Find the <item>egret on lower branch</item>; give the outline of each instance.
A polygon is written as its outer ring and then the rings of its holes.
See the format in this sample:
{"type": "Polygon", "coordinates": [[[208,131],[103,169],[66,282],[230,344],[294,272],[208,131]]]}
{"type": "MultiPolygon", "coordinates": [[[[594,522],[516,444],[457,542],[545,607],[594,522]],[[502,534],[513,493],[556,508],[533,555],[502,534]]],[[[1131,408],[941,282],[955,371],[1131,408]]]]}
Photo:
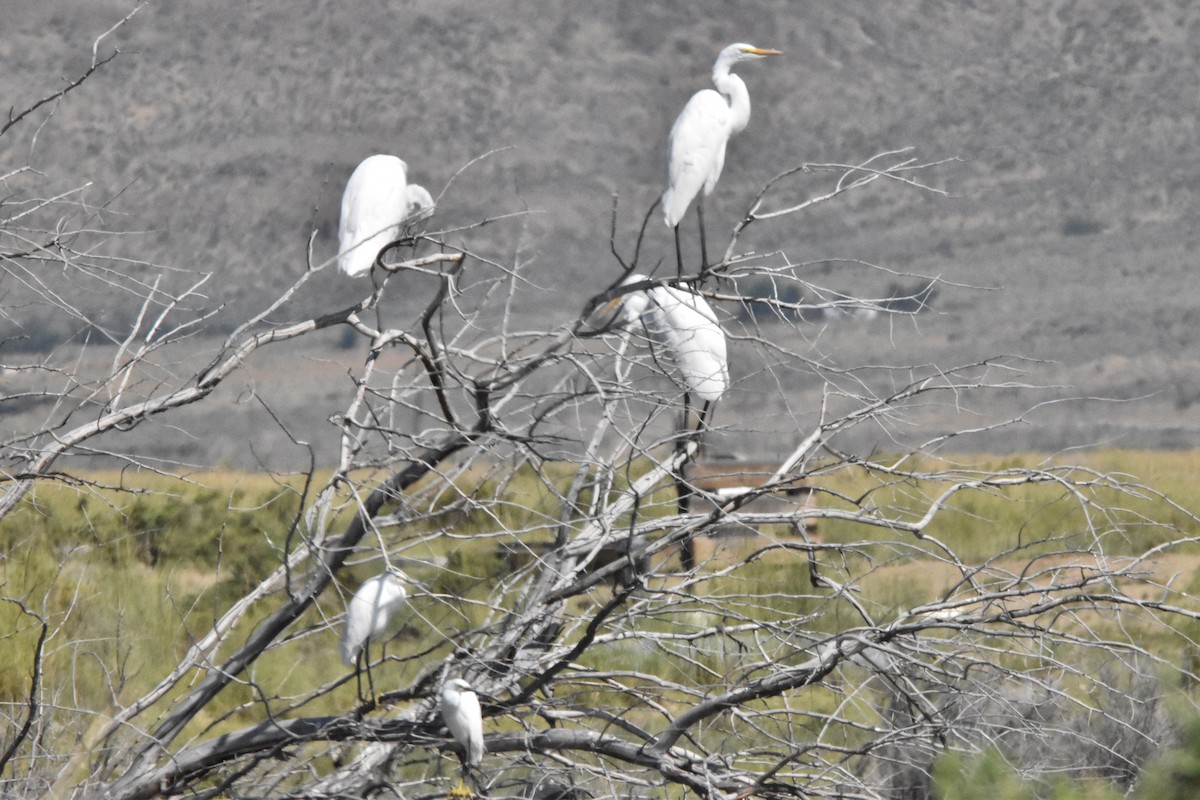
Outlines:
{"type": "Polygon", "coordinates": [[[360,676],[361,665],[365,660],[370,693],[375,695],[370,668],[369,646],[371,641],[379,638],[386,632],[390,617],[404,606],[407,596],[403,583],[408,577],[398,569],[390,567],[382,573],[365,581],[359,588],[348,603],[340,647],[343,662],[348,666],[353,665],[359,682],[359,696],[362,697],[360,676]]]}
{"type": "MultiPolygon", "coordinates": [[[[726,337],[713,309],[704,297],[688,289],[662,285],[624,294],[609,304],[609,314],[619,309],[619,317],[614,324],[625,330],[641,325],[650,338],[662,348],[666,357],[678,370],[678,379],[685,391],[685,409],[693,395],[705,404],[700,419],[705,419],[711,405],[723,395],[729,384],[728,362],[726,337]]],[[[649,281],[647,276],[635,272],[624,280],[622,287],[649,281]]]]}
{"type": "MultiPolygon", "coordinates": [[[[712,406],[729,387],[728,359],[726,337],[710,304],[700,295],[688,289],[663,285],[656,286],[628,293],[612,301],[604,309],[611,320],[610,325],[626,330],[642,325],[652,341],[661,346],[667,359],[675,365],[685,392],[682,428],[687,435],[677,439],[677,453],[694,437],[704,436],[712,406]],[[695,433],[691,433],[689,413],[692,394],[703,402],[695,433]]],[[[691,487],[685,479],[682,461],[675,475],[678,514],[690,513],[691,487]]],[[[691,539],[682,542],[681,560],[685,569],[690,570],[695,564],[691,539]]],[[[647,276],[635,273],[627,277],[621,285],[628,286],[648,281],[647,276]]]]}
{"type": "MultiPolygon", "coordinates": [[[[679,276],[684,272],[679,242],[679,225],[689,206],[703,189],[703,195],[710,194],[718,181],[724,164],[726,147],[730,138],[744,129],[750,120],[750,101],[747,88],[742,79],[729,70],[738,62],[781,54],[780,51],[760,48],[746,43],[734,43],[722,50],[713,66],[712,80],[717,90],[705,89],[694,94],[674,122],[668,139],[668,183],[661,199],[666,225],[674,230],[679,276]]],[[[697,204],[697,215],[700,227],[702,270],[708,266],[704,229],[701,197],[697,204]]]]}
{"type": "Polygon", "coordinates": [[[485,750],[483,735],[481,708],[477,696],[468,682],[461,678],[454,678],[444,683],[440,697],[440,708],[443,719],[450,732],[462,750],[460,757],[463,767],[464,777],[454,791],[458,795],[471,795],[465,784],[465,775],[471,767],[478,766],[482,761],[485,750]]]}
{"type": "Polygon", "coordinates": [[[338,267],[342,273],[354,277],[369,273],[382,249],[400,238],[404,224],[428,215],[434,207],[433,197],[421,186],[407,183],[407,164],[396,156],[377,154],[364,159],[353,172],[344,190],[340,210],[338,267]]]}

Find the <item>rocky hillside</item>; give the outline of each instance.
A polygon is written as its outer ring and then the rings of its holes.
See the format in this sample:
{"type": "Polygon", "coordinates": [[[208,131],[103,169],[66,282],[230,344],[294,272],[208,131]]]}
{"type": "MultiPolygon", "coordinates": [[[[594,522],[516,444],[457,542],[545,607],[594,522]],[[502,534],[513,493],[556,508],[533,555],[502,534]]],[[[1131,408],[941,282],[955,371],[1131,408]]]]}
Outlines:
{"type": "MultiPolygon", "coordinates": [[[[924,177],[951,194],[943,198],[897,187],[872,189],[778,226],[764,226],[744,245],[762,253],[782,248],[794,263],[841,258],[869,261],[900,273],[949,280],[915,337],[918,347],[964,361],[994,353],[1020,353],[1058,363],[1047,375],[1109,397],[1157,396],[1173,430],[1126,442],[1162,445],[1199,440],[1187,412],[1200,393],[1191,259],[1198,243],[1196,186],[1200,7],[1182,0],[977,3],[946,0],[819,3],[634,0],[550,5],[524,0],[366,0],[354,3],[193,0],[150,3],[110,39],[123,54],[79,91],[38,114],[0,140],[2,173],[27,164],[45,175],[45,193],[92,182],[85,197],[105,209],[97,224],[134,234],[113,239],[113,253],[216,275],[212,299],[229,305],[219,328],[302,272],[309,229],[317,225],[316,257],[331,257],[341,186],[355,163],[372,152],[393,152],[409,161],[412,179],[443,195],[438,221],[447,226],[505,212],[537,212],[471,236],[473,247],[503,263],[529,261],[532,284],[518,311],[562,320],[615,273],[607,241],[612,194],[621,195],[619,237],[628,246],[643,212],[661,190],[666,133],[689,94],[704,85],[718,48],[738,39],[783,49],[786,56],[741,67],[755,105],[750,127],[732,144],[721,186],[709,205],[709,225],[726,231],[764,180],[800,163],[854,163],[881,151],[911,146],[922,161],[955,158],[924,177]]],[[[5,14],[0,95],[18,110],[83,72],[95,37],[131,8],[118,0],[19,0],[5,14]]],[[[880,296],[896,276],[825,262],[805,276],[837,292],[880,296]]],[[[668,231],[655,220],[647,244],[650,261],[670,257],[668,231]]],[[[318,286],[322,300],[352,298],[358,292],[327,273],[318,286]]],[[[829,179],[815,174],[788,185],[789,199],[825,191],[829,179]]],[[[882,327],[863,347],[907,349],[882,327]]]]}

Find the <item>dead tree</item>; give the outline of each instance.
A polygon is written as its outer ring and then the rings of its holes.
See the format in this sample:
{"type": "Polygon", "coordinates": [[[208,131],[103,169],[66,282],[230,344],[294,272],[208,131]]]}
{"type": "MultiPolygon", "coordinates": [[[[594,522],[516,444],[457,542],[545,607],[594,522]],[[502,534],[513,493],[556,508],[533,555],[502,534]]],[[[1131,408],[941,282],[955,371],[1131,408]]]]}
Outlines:
{"type": "MultiPolygon", "coordinates": [[[[678,387],[652,351],[596,325],[594,311],[614,296],[574,297],[581,313],[555,329],[517,333],[505,297],[522,284],[520,264],[497,264],[430,225],[381,252],[375,281],[353,305],[281,323],[298,291],[329,271],[317,263],[195,362],[175,357],[205,325],[204,275],[133,277],[91,255],[89,225],[48,227],[35,242],[11,220],[57,220],[70,197],[4,203],[0,263],[8,276],[28,276],[31,295],[6,294],[7,309],[75,319],[90,332],[41,350],[0,349],[9,375],[2,402],[37,405],[39,423],[5,432],[0,521],[42,513],[37,488],[63,482],[96,497],[125,486],[86,468],[89,455],[185,481],[176,466],[121,446],[140,428],[207,402],[259,352],[286,356],[283,344],[338,325],[357,333],[363,356],[330,427],[304,436],[337,438],[340,454],[290,484],[299,511],[269,537],[279,546],[276,564],[233,596],[215,590],[178,609],[177,648],[150,662],[147,688],[129,692],[121,627],[91,631],[113,651],[95,655],[112,691],[100,703],[57,664],[87,598],[71,599],[72,561],[21,597],[5,582],[5,598],[24,620],[14,636],[29,680],[4,706],[3,793],[130,800],[162,796],[430,796],[445,792],[457,775],[441,761],[454,747],[437,714],[437,691],[447,676],[465,676],[483,700],[488,754],[479,773],[488,796],[521,796],[539,780],[574,796],[642,796],[669,787],[705,798],[923,797],[930,765],[940,752],[1006,747],[1033,776],[1061,765],[1032,743],[1042,736],[1073,744],[1079,769],[1129,776],[1167,736],[1149,673],[1196,677],[1176,656],[1198,608],[1158,559],[1193,547],[1194,514],[1162,497],[1173,518],[1159,523],[1137,509],[1153,491],[1129,479],[1068,464],[994,468],[964,465],[936,456],[945,439],[972,434],[952,427],[923,442],[904,439],[904,422],[932,406],[950,412],[1009,384],[1020,360],[983,358],[958,366],[900,366],[878,381],[878,370],[830,365],[795,351],[783,335],[804,325],[783,296],[744,298],[732,288],[742,276],[807,286],[810,278],[783,254],[760,256],[741,244],[756,230],[885,181],[926,193],[936,166],[897,150],[850,164],[801,164],[770,181],[730,231],[724,254],[702,274],[682,277],[732,318],[740,303],[773,303],[787,327],[731,333],[738,360],[730,396],[714,413],[710,430],[754,431],[766,421],[735,410],[760,387],[752,377],[782,363],[824,386],[824,404],[773,437],[777,448],[758,480],[679,513],[669,488],[701,443],[677,433],[678,387]],[[299,686],[266,665],[337,664],[333,645],[355,568],[378,568],[384,555],[421,581],[411,600],[413,630],[376,669],[378,701],[356,702],[352,674],[339,666],[299,686]],[[1025,496],[1062,508],[1068,528],[1047,527],[1034,513],[998,547],[978,543],[989,531],[969,501],[984,497],[1018,506],[1025,496]],[[102,276],[133,298],[124,331],[92,323],[79,278],[51,285],[49,273],[102,276]],[[679,545],[732,524],[767,532],[738,553],[681,571],[679,545]],[[399,326],[379,322],[397,281],[418,273],[437,281],[421,314],[399,326]],[[482,576],[462,564],[498,549],[528,554],[482,576]],[[895,449],[860,449],[852,436],[867,427],[886,431],[895,449]],[[753,501],[802,486],[816,501],[770,507],[753,501]],[[822,540],[770,534],[821,523],[822,540]],[[811,194],[805,202],[777,205],[783,189],[811,194]],[[1129,547],[1133,534],[1150,530],[1153,546],[1129,547]],[[87,336],[112,339],[102,351],[87,336]]],[[[614,212],[613,287],[646,258],[643,228],[620,236],[614,212]]],[[[14,544],[4,565],[8,580],[24,549],[14,544]]]]}

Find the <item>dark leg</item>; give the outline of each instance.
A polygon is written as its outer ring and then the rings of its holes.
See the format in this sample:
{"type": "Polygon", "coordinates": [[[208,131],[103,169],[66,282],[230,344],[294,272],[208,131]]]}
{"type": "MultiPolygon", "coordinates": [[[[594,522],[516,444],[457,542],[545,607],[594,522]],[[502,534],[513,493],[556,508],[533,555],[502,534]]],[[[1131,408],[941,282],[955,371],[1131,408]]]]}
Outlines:
{"type": "Polygon", "coordinates": [[[361,652],[355,658],[356,695],[361,703],[363,698],[362,692],[361,671],[361,660],[362,656],[361,652]]]}
{"type": "MultiPolygon", "coordinates": [[[[686,515],[690,510],[691,489],[684,479],[685,468],[689,459],[685,459],[680,462],[676,471],[677,505],[677,513],[686,515]]],[[[683,408],[679,434],[676,438],[675,449],[676,454],[681,454],[685,452],[691,440],[690,421],[689,395],[685,391],[683,408]]]]}
{"type": "MultiPolygon", "coordinates": [[[[368,638],[365,644],[362,652],[362,656],[365,666],[370,701],[374,703],[375,697],[375,693],[369,655],[370,639],[368,638]]],[[[365,701],[368,699],[361,696],[361,684],[360,686],[360,699],[365,701]]]]}
{"type": "Polygon", "coordinates": [[[700,275],[702,276],[707,272],[708,266],[708,260],[706,246],[705,228],[703,217],[703,191],[697,196],[697,217],[699,222],[700,236],[701,260],[700,275]]]}
{"type": "MultiPolygon", "coordinates": [[[[821,577],[815,549],[811,547],[806,547],[810,583],[813,588],[821,588],[827,585],[822,577],[821,577]]],[[[811,545],[807,532],[807,527],[802,521],[792,521],[792,528],[802,537],[806,545],[811,545]]]]}
{"type": "MultiPolygon", "coordinates": [[[[697,438],[702,438],[704,433],[707,429],[710,416],[713,406],[713,401],[705,401],[698,416],[698,422],[696,430],[697,438]]],[[[697,451],[697,457],[700,451],[697,451]]]]}
{"type": "Polygon", "coordinates": [[[472,788],[472,784],[478,786],[478,782],[473,778],[470,767],[463,756],[459,756],[461,770],[459,783],[449,791],[448,796],[452,800],[470,800],[475,797],[475,793],[472,788]]]}
{"type": "Polygon", "coordinates": [[[680,241],[679,226],[677,225],[673,227],[674,234],[675,246],[677,258],[677,279],[681,279],[683,274],[683,267],[680,241]]]}
{"type": "MultiPolygon", "coordinates": [[[[372,298],[377,301],[381,293],[383,287],[379,279],[379,270],[373,265],[370,273],[373,289],[372,294],[372,298]]],[[[381,304],[374,301],[376,322],[377,330],[381,331],[385,330],[382,318],[381,304]]],[[[375,263],[379,263],[378,255],[375,263]]]]}
{"type": "MultiPolygon", "coordinates": [[[[690,572],[697,566],[694,539],[691,535],[680,543],[680,561],[682,569],[686,572],[690,572]]],[[[675,483],[677,494],[677,508],[680,514],[686,514],[690,511],[691,489],[683,478],[677,476],[675,483]]]]}
{"type": "MultiPolygon", "coordinates": [[[[679,464],[676,471],[674,481],[677,494],[677,514],[684,515],[690,513],[693,490],[686,479],[686,467],[689,459],[683,459],[679,464]]],[[[685,392],[680,432],[676,440],[675,449],[677,454],[685,451],[691,440],[690,419],[690,393],[685,392]]],[[[683,570],[690,573],[696,565],[694,542],[691,536],[680,543],[680,559],[683,570]]]]}
{"type": "MultiPolygon", "coordinates": [[[[694,431],[691,427],[690,412],[690,394],[685,392],[684,399],[684,406],[680,428],[681,433],[676,442],[676,452],[685,449],[694,440],[698,445],[695,454],[680,463],[675,480],[675,486],[677,493],[677,513],[681,515],[690,513],[694,490],[685,477],[687,463],[698,458],[713,405],[713,401],[705,401],[698,414],[698,422],[694,431]]],[[[681,543],[680,558],[683,569],[690,572],[696,565],[694,539],[690,537],[681,543]]]]}

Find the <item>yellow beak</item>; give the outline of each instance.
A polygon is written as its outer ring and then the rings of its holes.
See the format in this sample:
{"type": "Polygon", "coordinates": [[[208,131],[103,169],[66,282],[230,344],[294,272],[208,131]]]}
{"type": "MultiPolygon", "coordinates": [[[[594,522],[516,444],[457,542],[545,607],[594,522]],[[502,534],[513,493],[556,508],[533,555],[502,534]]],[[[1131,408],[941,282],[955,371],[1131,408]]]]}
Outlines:
{"type": "Polygon", "coordinates": [[[743,52],[761,56],[765,56],[782,55],[782,51],[770,49],[766,49],[754,47],[744,48],[743,52]]]}

